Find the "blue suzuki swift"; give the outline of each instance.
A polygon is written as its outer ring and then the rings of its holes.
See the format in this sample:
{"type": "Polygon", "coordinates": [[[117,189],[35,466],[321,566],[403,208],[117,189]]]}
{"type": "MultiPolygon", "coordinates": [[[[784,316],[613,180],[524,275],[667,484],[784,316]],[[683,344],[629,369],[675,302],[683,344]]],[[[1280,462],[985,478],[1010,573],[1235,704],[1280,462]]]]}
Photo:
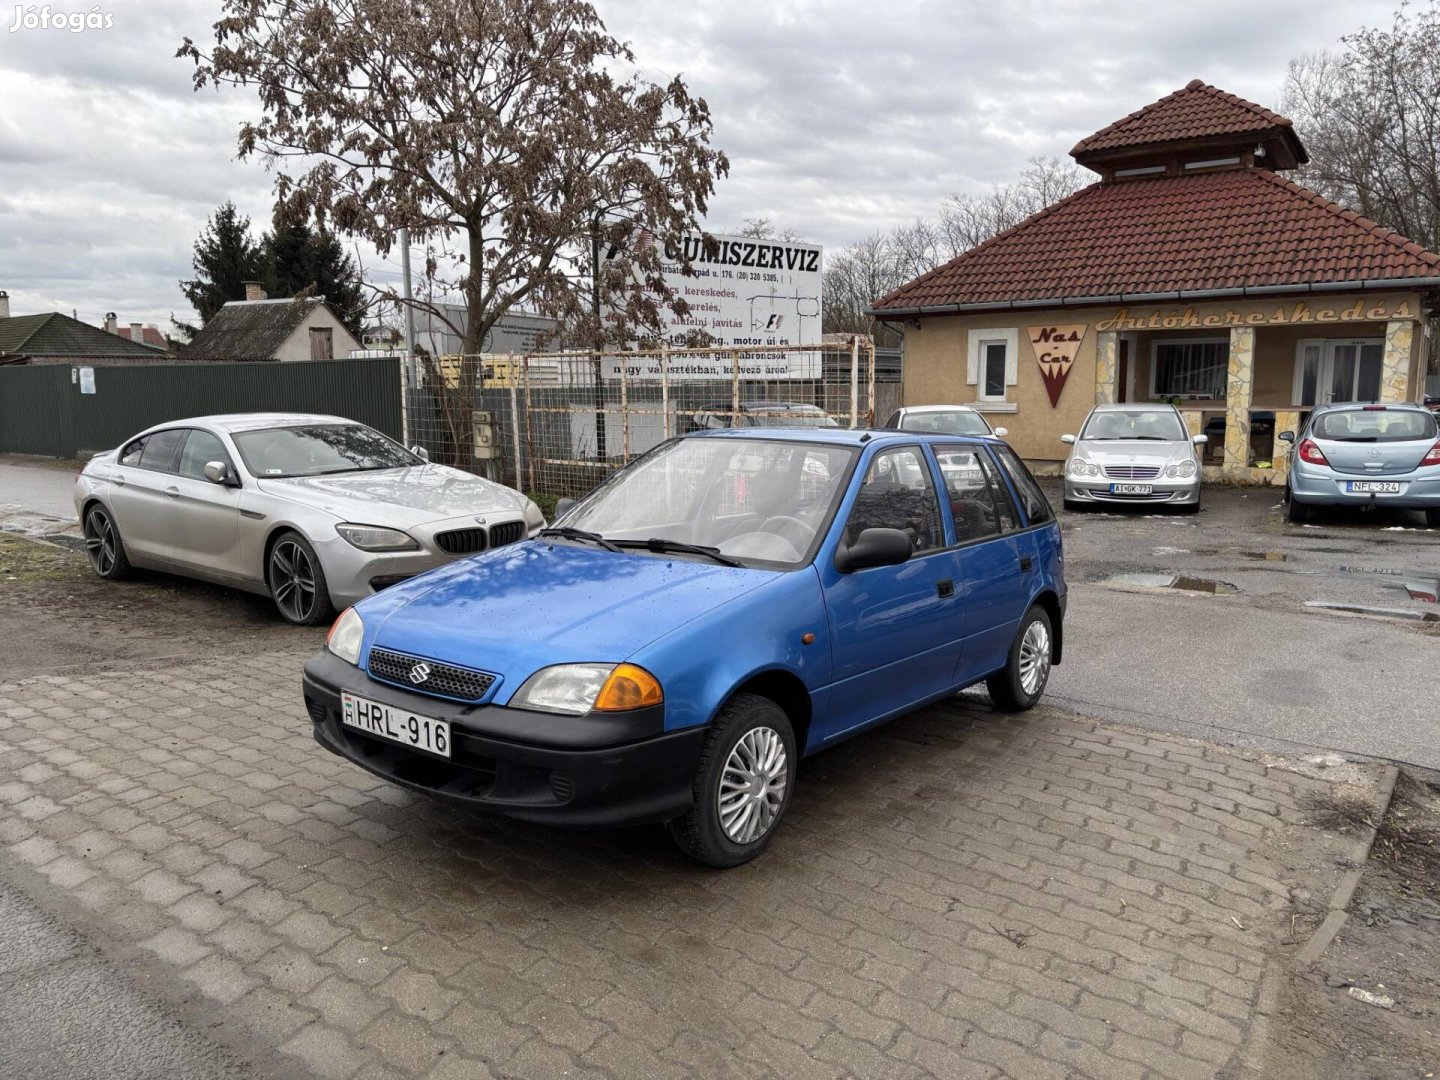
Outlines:
{"type": "Polygon", "coordinates": [[[666,822],[685,852],[710,866],[740,865],[766,848],[792,797],[799,758],[983,680],[1001,709],[1025,710],[1037,702],[1060,655],[1066,596],[1060,532],[1040,487],[1009,447],[998,439],[894,432],[750,429],[699,433],[666,442],[622,470],[532,540],[496,548],[386,589],[343,613],[306,669],[302,688],[318,743],[380,777],[448,800],[529,820],[595,826],[666,822]]]}

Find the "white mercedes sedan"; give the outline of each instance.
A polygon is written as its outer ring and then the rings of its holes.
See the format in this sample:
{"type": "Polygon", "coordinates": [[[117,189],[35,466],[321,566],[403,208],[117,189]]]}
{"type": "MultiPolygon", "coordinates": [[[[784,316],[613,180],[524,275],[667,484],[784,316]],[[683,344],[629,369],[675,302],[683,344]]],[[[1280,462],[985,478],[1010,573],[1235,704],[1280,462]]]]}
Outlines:
{"type": "Polygon", "coordinates": [[[371,593],[460,557],[527,538],[546,525],[541,509],[521,492],[456,469],[433,464],[371,428],[340,417],[302,414],[253,413],[200,417],[158,425],[136,435],[118,449],[94,456],[77,476],[73,497],[93,569],[103,578],[119,579],[135,566],[179,574],[271,596],[282,616],[293,623],[316,626],[371,593]]]}

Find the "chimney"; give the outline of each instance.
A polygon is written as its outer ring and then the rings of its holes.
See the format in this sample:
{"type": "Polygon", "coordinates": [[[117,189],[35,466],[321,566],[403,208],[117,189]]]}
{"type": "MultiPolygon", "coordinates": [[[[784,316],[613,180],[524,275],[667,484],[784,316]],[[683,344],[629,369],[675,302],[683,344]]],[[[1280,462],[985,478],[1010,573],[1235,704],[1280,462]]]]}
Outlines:
{"type": "Polygon", "coordinates": [[[105,331],[113,334],[117,332],[118,325],[116,312],[108,312],[105,314],[103,327],[105,331]]]}
{"type": "Polygon", "coordinates": [[[145,344],[143,323],[133,322],[130,325],[130,340],[136,343],[145,344]]]}
{"type": "Polygon", "coordinates": [[[254,281],[246,281],[242,283],[245,289],[245,301],[250,302],[261,301],[267,299],[267,294],[260,282],[254,281]]]}
{"type": "Polygon", "coordinates": [[[8,292],[0,289],[0,318],[10,318],[10,309],[8,292]]]}

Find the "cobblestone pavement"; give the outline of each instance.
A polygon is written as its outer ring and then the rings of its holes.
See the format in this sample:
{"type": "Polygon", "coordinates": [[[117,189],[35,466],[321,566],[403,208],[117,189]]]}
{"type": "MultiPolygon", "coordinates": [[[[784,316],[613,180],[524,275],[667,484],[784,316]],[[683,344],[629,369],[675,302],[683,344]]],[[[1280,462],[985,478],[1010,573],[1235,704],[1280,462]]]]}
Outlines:
{"type": "Polygon", "coordinates": [[[316,747],[299,696],[300,649],[150,670],[0,683],[0,869],[59,904],[113,957],[265,1074],[321,1077],[650,1076],[1235,1077],[1259,1060],[1276,979],[1305,896],[1328,897],[1337,845],[1304,824],[1303,802],[1329,783],[1187,741],[1073,720],[1043,709],[1012,719],[965,698],[900,721],[804,763],[790,819],[765,857],[737,871],[713,872],[686,863],[657,829],[594,834],[554,831],[456,811],[384,784],[316,747]]]}

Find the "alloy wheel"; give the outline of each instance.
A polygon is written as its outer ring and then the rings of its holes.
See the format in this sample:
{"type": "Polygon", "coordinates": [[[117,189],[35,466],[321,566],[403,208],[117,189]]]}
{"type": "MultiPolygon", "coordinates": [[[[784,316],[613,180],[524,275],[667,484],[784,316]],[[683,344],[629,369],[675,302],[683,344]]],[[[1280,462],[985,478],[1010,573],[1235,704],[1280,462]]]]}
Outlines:
{"type": "Polygon", "coordinates": [[[85,519],[84,536],[87,554],[96,573],[103,577],[111,574],[116,566],[118,550],[118,540],[114,526],[108,514],[98,507],[91,510],[85,519]]]}
{"type": "Polygon", "coordinates": [[[318,597],[314,567],[308,554],[295,540],[283,539],[273,548],[270,560],[270,579],[273,597],[282,614],[292,622],[302,623],[311,618],[314,613],[318,597]]]}
{"type": "Polygon", "coordinates": [[[784,803],[788,774],[788,761],[784,743],[779,733],[766,725],[749,729],[731,750],[721,774],[717,798],[717,805],[721,826],[727,838],[735,844],[751,844],[763,838],[773,826],[784,803]]]}
{"type": "Polygon", "coordinates": [[[1029,624],[1021,641],[1019,660],[1019,670],[1021,687],[1027,695],[1036,696],[1045,684],[1051,664],[1050,634],[1043,621],[1037,618],[1029,624]]]}

